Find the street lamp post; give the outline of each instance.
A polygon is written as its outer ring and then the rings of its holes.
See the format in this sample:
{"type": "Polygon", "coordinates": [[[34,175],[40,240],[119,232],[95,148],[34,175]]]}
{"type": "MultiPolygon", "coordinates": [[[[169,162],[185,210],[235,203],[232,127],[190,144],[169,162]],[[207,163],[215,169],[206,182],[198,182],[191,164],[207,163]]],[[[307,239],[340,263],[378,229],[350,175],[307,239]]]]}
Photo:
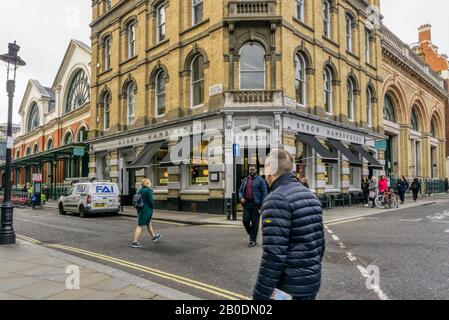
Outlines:
{"type": "Polygon", "coordinates": [[[8,53],[0,56],[0,60],[5,62],[7,65],[7,82],[6,87],[8,95],[8,118],[7,141],[5,176],[4,186],[5,190],[3,202],[1,206],[0,231],[0,245],[8,245],[15,244],[16,240],[16,236],[13,227],[13,210],[14,208],[11,201],[12,181],[11,182],[13,141],[12,132],[12,121],[13,103],[16,81],[16,72],[19,67],[25,65],[25,63],[18,55],[20,48],[15,42],[8,45],[8,53]]]}

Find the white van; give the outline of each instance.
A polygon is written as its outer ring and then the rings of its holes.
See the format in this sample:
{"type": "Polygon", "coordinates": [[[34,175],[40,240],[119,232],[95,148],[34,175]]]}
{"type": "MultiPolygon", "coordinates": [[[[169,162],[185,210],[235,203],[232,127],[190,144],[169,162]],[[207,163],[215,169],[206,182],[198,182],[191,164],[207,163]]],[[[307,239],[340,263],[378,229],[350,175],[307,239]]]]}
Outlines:
{"type": "Polygon", "coordinates": [[[120,210],[120,201],[119,188],[116,183],[94,181],[96,182],[81,182],[74,185],[71,188],[66,194],[59,199],[58,205],[60,214],[64,215],[68,212],[75,213],[79,213],[82,218],[86,218],[89,214],[108,213],[118,214],[120,210]]]}

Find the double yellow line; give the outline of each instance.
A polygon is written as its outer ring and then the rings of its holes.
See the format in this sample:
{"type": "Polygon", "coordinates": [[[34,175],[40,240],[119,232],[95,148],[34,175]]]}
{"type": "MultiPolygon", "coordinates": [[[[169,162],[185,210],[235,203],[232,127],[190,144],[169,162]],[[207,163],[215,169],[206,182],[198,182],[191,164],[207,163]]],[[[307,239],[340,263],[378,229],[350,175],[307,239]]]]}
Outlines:
{"type": "Polygon", "coordinates": [[[24,241],[29,242],[33,244],[38,244],[38,245],[42,244],[41,242],[37,240],[23,235],[18,235],[17,233],[16,238],[17,238],[24,241]]]}
{"type": "Polygon", "coordinates": [[[249,300],[249,298],[220,288],[196,281],[172,274],[161,271],[141,265],[93,252],[57,244],[50,244],[46,246],[52,248],[74,253],[76,253],[112,263],[159,277],[168,280],[188,286],[226,299],[233,300],[249,300]]]}

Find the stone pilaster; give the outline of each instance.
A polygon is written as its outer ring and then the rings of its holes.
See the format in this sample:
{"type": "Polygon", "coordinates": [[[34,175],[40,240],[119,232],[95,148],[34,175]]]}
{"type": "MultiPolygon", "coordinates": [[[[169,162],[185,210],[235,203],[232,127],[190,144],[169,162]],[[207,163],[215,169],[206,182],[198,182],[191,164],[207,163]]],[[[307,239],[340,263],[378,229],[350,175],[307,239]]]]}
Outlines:
{"type": "Polygon", "coordinates": [[[341,172],[340,179],[341,183],[340,184],[341,190],[343,193],[347,193],[349,192],[350,182],[349,178],[350,172],[350,165],[348,161],[344,160],[342,161],[341,162],[341,172]]]}
{"type": "Polygon", "coordinates": [[[89,178],[97,178],[97,158],[95,153],[90,153],[89,156],[89,178]]]}
{"type": "Polygon", "coordinates": [[[324,164],[321,159],[317,158],[315,160],[316,165],[315,176],[315,181],[316,181],[315,185],[315,189],[317,194],[320,195],[325,193],[326,184],[327,184],[325,175],[326,169],[324,164]]]}
{"type": "Polygon", "coordinates": [[[410,144],[410,128],[407,126],[402,126],[400,130],[399,140],[399,168],[400,166],[398,175],[410,176],[410,165],[411,167],[410,154],[411,147],[410,144]]]}
{"type": "Polygon", "coordinates": [[[119,154],[118,149],[114,149],[110,151],[110,175],[111,181],[115,183],[119,183],[120,174],[119,173],[119,154]]]}

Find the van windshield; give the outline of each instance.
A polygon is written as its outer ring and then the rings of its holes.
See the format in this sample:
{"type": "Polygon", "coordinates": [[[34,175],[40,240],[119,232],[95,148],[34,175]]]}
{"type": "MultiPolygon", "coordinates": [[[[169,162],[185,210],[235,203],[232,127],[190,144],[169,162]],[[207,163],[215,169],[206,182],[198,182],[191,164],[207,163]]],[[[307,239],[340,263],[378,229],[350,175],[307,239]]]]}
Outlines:
{"type": "Polygon", "coordinates": [[[93,185],[93,193],[97,195],[114,195],[118,194],[118,190],[119,191],[117,186],[113,184],[96,184],[98,185],[93,185]]]}

